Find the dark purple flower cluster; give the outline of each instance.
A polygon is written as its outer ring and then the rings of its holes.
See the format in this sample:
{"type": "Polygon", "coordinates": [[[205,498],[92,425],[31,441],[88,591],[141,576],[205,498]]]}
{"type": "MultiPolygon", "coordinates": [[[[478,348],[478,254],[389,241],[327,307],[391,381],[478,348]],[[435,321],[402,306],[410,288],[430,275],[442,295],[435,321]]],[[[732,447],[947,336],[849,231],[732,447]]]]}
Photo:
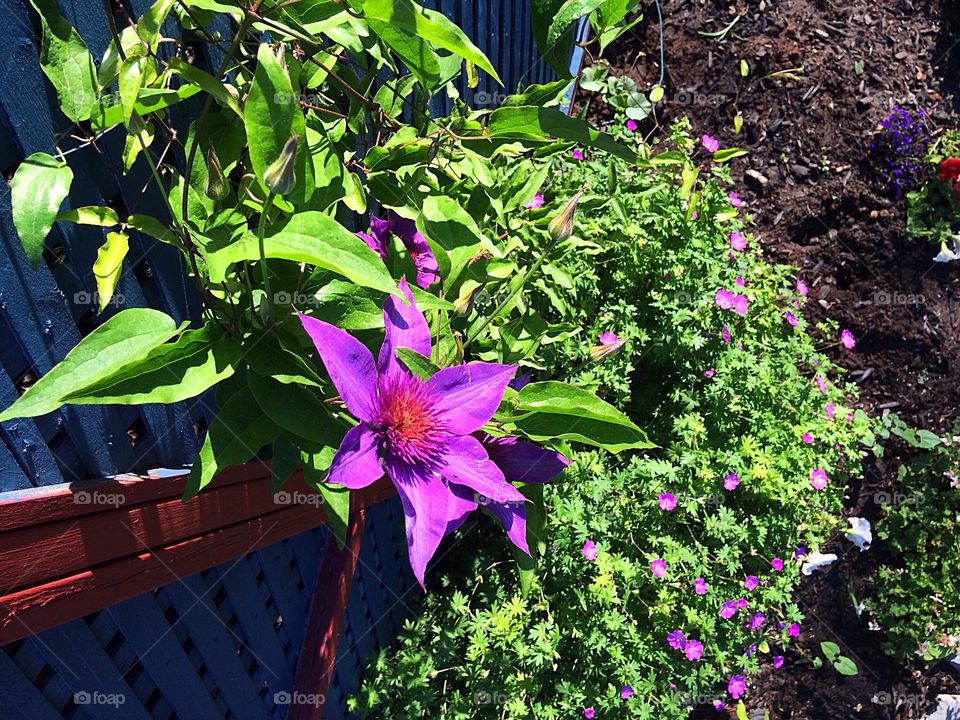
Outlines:
{"type": "Polygon", "coordinates": [[[881,124],[881,130],[876,133],[870,145],[870,153],[877,180],[896,197],[901,197],[917,185],[924,167],[924,159],[930,140],[925,127],[925,114],[922,109],[912,112],[895,105],[890,114],[881,124]]]}

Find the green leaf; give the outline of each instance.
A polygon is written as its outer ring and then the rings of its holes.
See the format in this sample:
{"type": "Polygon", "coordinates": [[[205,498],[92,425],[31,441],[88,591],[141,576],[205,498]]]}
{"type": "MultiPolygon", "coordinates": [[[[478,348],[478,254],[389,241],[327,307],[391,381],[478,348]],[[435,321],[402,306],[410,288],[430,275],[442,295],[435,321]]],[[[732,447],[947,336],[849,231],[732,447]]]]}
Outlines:
{"type": "Polygon", "coordinates": [[[283,383],[256,373],[250,373],[247,377],[248,385],[258,405],[263,412],[275,425],[291,435],[334,448],[338,447],[347,428],[341,424],[333,421],[323,404],[309,388],[283,383]]]}
{"type": "Polygon", "coordinates": [[[369,19],[367,21],[370,27],[391,50],[396,53],[411,72],[428,91],[434,91],[441,83],[441,69],[438,55],[424,39],[396,27],[392,23],[369,19]]]}
{"type": "Polygon", "coordinates": [[[332,459],[332,453],[322,453],[314,454],[304,453],[302,457],[305,479],[312,487],[316,488],[323,498],[324,510],[329,526],[337,541],[338,547],[342,549],[345,544],[350,508],[350,491],[344,487],[323,482],[327,470],[332,459]]]}
{"type": "MultiPolygon", "coordinates": [[[[156,89],[150,88],[145,88],[140,91],[135,106],[136,113],[143,117],[155,112],[160,112],[197,94],[202,89],[197,86],[190,84],[186,84],[175,90],[163,88],[156,89]]],[[[92,129],[98,132],[123,122],[123,109],[121,104],[107,104],[101,101],[90,119],[92,129]]]]}
{"type": "Polygon", "coordinates": [[[570,58],[574,42],[574,29],[572,25],[566,30],[558,40],[548,42],[548,34],[560,8],[564,5],[564,0],[531,0],[531,18],[534,35],[541,56],[556,73],[560,77],[570,77],[570,58]]]}
{"type": "Polygon", "coordinates": [[[614,453],[633,448],[639,449],[657,447],[647,439],[644,432],[619,410],[582,388],[556,381],[549,381],[527,384],[518,394],[518,412],[531,414],[514,419],[515,426],[533,440],[568,439],[607,449],[614,453]]]}
{"type": "Polygon", "coordinates": [[[505,106],[539,106],[559,103],[564,94],[571,84],[572,80],[568,79],[561,79],[545,84],[537,84],[529,86],[521,93],[508,96],[501,105],[505,106]]]}
{"type": "Polygon", "coordinates": [[[160,29],[176,0],[159,0],[150,7],[136,23],[138,35],[154,54],[157,51],[160,29]]]}
{"type": "Polygon", "coordinates": [[[35,270],[41,262],[45,238],[51,229],[61,204],[68,194],[74,174],[65,163],[45,153],[37,152],[25,159],[17,169],[11,185],[11,200],[13,220],[28,259],[35,270]]]}
{"type": "Polygon", "coordinates": [[[402,364],[415,375],[424,380],[427,380],[440,370],[430,359],[413,350],[402,347],[398,347],[395,352],[397,357],[402,364]]]}
{"type": "Polygon", "coordinates": [[[223,84],[209,73],[188,63],[180,58],[175,57],[168,60],[168,67],[187,81],[199,87],[210,95],[222,106],[228,108],[242,118],[244,115],[236,99],[228,92],[223,84]]]}
{"type": "Polygon", "coordinates": [[[125,366],[143,358],[153,349],[176,334],[177,328],[172,318],[160,311],[144,308],[132,308],[118,313],[88,335],[58,364],[41,377],[31,388],[0,416],[0,422],[19,417],[33,417],[51,412],[67,402],[65,398],[109,377],[125,366]]]}
{"type": "Polygon", "coordinates": [[[749,720],[749,718],[746,707],[742,700],[737,703],[736,710],[737,720],[749,720]]]}
{"type": "Polygon", "coordinates": [[[821,649],[825,657],[829,660],[833,661],[840,656],[841,650],[840,646],[833,642],[825,641],[820,643],[821,649]]]}
{"type": "MultiPolygon", "coordinates": [[[[392,278],[378,255],[359,238],[329,216],[319,211],[309,211],[294,215],[287,223],[266,237],[264,242],[266,257],[309,263],[336,273],[363,287],[367,287],[398,295],[396,283],[392,278]]],[[[207,254],[208,272],[213,283],[222,282],[230,265],[237,262],[256,260],[260,258],[258,239],[252,231],[231,244],[207,254]]]]}
{"type": "MultiPolygon", "coordinates": [[[[305,123],[288,73],[267,43],[260,45],[257,56],[258,62],[243,111],[251,164],[264,189],[267,169],[280,157],[287,142],[295,135],[302,139],[305,133],[305,123]]],[[[297,147],[294,167],[296,182],[290,201],[296,206],[313,191],[312,168],[308,171],[306,143],[301,141],[297,147]]]]}
{"type": "Polygon", "coordinates": [[[847,676],[855,676],[859,673],[857,665],[849,658],[845,656],[839,656],[834,663],[834,668],[841,674],[847,676]]]}
{"type": "Polygon", "coordinates": [[[93,271],[96,281],[100,313],[110,303],[122,270],[122,263],[129,249],[128,235],[124,232],[111,232],[106,234],[106,241],[98,250],[97,258],[93,265],[93,271]]]}
{"type": "Polygon", "coordinates": [[[713,154],[713,160],[718,163],[722,163],[747,154],[749,153],[745,149],[733,147],[735,148],[726,148],[719,150],[713,154]]]}
{"type": "Polygon", "coordinates": [[[448,50],[484,70],[502,85],[501,81],[489,60],[456,25],[440,13],[421,7],[410,0],[364,0],[363,7],[364,16],[377,33],[385,26],[393,27],[413,36],[421,38],[438,47],[448,50]]]}
{"type": "Polygon", "coordinates": [[[148,403],[170,404],[197,396],[222,380],[231,377],[240,358],[239,346],[234,342],[218,336],[214,330],[208,326],[198,329],[185,331],[174,343],[165,343],[154,348],[144,357],[121,368],[109,376],[67,396],[64,401],[73,404],[115,404],[134,405],[148,403]]]}
{"type": "Polygon", "coordinates": [[[495,138],[542,141],[548,140],[549,136],[586,145],[604,150],[632,163],[637,161],[636,152],[618,142],[610,135],[596,130],[583,121],[576,118],[570,117],[556,109],[532,106],[500,107],[489,116],[488,129],[489,135],[495,138]]]}
{"type": "Polygon", "coordinates": [[[566,0],[555,15],[547,33],[547,41],[550,46],[557,42],[565,31],[578,19],[592,12],[603,4],[607,0],[566,0]]]}
{"type": "Polygon", "coordinates": [[[177,237],[173,231],[163,223],[151,216],[140,214],[129,215],[126,221],[127,226],[153,238],[174,245],[178,244],[177,237]]]}
{"type": "Polygon", "coordinates": [[[187,501],[212,481],[221,470],[247,461],[255,457],[259,451],[277,435],[278,429],[263,414],[255,401],[249,388],[242,386],[223,403],[216,418],[211,422],[198,457],[193,466],[184,491],[183,500],[187,501]]]}
{"type": "Polygon", "coordinates": [[[285,435],[281,434],[276,437],[272,443],[271,464],[272,492],[276,494],[293,473],[300,461],[300,450],[285,435]]]}
{"type": "Polygon", "coordinates": [[[147,69],[151,59],[142,55],[129,56],[121,63],[119,73],[119,89],[122,113],[122,121],[129,128],[139,94],[145,83],[147,69]]]}
{"type": "Polygon", "coordinates": [[[55,88],[62,111],[74,123],[90,119],[92,107],[98,96],[97,72],[91,54],[77,31],[59,12],[55,0],[30,0],[40,16],[43,34],[40,55],[41,68],[55,88]]]}
{"type": "Polygon", "coordinates": [[[451,264],[448,276],[444,278],[445,287],[451,287],[455,285],[461,273],[471,259],[475,257],[483,241],[480,231],[473,219],[455,199],[442,196],[429,196],[424,199],[420,215],[417,220],[417,226],[425,237],[438,243],[448,254],[451,264]]]}
{"type": "Polygon", "coordinates": [[[111,227],[119,224],[119,219],[116,212],[112,208],[101,206],[86,206],[68,210],[61,213],[56,216],[56,221],[74,222],[78,224],[111,227]]]}
{"type": "Polygon", "coordinates": [[[925,429],[918,429],[916,432],[917,446],[923,449],[930,449],[940,445],[940,438],[934,433],[925,429]]]}

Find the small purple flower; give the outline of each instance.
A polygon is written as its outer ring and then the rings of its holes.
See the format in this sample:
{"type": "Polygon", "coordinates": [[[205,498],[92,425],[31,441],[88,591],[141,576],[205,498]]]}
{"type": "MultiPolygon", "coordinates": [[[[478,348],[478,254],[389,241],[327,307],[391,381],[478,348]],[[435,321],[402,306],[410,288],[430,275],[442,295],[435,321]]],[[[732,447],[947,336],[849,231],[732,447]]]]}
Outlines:
{"type": "MultiPolygon", "coordinates": [[[[577,161],[582,161],[584,158],[583,152],[578,149],[574,149],[571,153],[572,158],[577,161]]],[[[592,713],[592,708],[591,711],[592,713]]]]}
{"type": "Polygon", "coordinates": [[[806,546],[799,546],[794,553],[794,557],[797,559],[804,557],[807,553],[807,549],[806,546]]]}
{"type": "Polygon", "coordinates": [[[591,540],[586,540],[582,547],[581,551],[585,559],[591,562],[595,560],[598,554],[598,549],[595,543],[591,540]]]}
{"type": "Polygon", "coordinates": [[[715,302],[718,307],[725,310],[734,307],[734,295],[731,291],[724,289],[716,291],[715,298],[715,302]]]}
{"type": "Polygon", "coordinates": [[[746,598],[741,597],[736,600],[736,605],[738,609],[746,610],[748,606],[748,602],[747,602],[746,598]]]}
{"type": "Polygon", "coordinates": [[[772,660],[772,666],[776,669],[781,668],[784,664],[785,658],[781,655],[777,655],[772,660]]]}
{"type": "Polygon", "coordinates": [[[747,248],[747,241],[743,233],[738,231],[734,231],[730,233],[730,246],[734,251],[741,251],[747,248]]]}
{"type": "Polygon", "coordinates": [[[706,594],[708,589],[708,585],[705,580],[705,579],[701,577],[695,580],[694,585],[694,590],[696,594],[701,596],[706,594]]]}
{"type": "Polygon", "coordinates": [[[728,491],[732,491],[736,489],[740,483],[740,478],[736,472],[732,472],[724,477],[723,485],[724,489],[728,491]]]}
{"type": "Polygon", "coordinates": [[[620,698],[625,700],[630,698],[634,695],[634,691],[631,685],[623,685],[620,691],[620,698]]]}
{"type": "Polygon", "coordinates": [[[707,370],[706,370],[704,374],[707,378],[711,378],[715,375],[716,371],[715,368],[711,368],[707,370]]]}
{"type": "Polygon", "coordinates": [[[745,677],[738,675],[733,675],[729,681],[727,690],[734,699],[739,699],[746,691],[745,677]]]}
{"type": "Polygon", "coordinates": [[[529,202],[525,203],[523,207],[527,209],[538,209],[544,205],[545,201],[544,196],[540,193],[536,193],[532,199],[529,202]]]}
{"type": "Polygon", "coordinates": [[[718,699],[713,701],[713,705],[716,711],[722,711],[725,707],[725,703],[721,700],[718,699]]]}
{"type": "Polygon", "coordinates": [[[788,635],[795,638],[799,637],[800,631],[800,625],[796,623],[793,623],[788,626],[788,635]]]}
{"type": "Polygon", "coordinates": [[[851,350],[855,348],[856,342],[855,338],[852,332],[847,329],[843,329],[840,335],[840,339],[842,343],[846,349],[851,350]]]}
{"type": "Polygon", "coordinates": [[[717,152],[720,146],[718,140],[714,137],[710,135],[704,134],[701,138],[701,144],[708,152],[713,153],[717,152]]]}
{"type": "Polygon", "coordinates": [[[698,640],[694,639],[690,639],[686,644],[684,651],[685,656],[689,661],[694,662],[701,659],[703,652],[703,644],[698,640]]]}
{"type": "Polygon", "coordinates": [[[818,375],[815,377],[815,381],[821,394],[825,394],[827,389],[826,386],[826,380],[822,375],[818,375]]]}
{"type": "Polygon", "coordinates": [[[677,504],[676,497],[671,493],[667,492],[660,494],[658,501],[659,507],[663,510],[669,512],[676,508],[677,504]]]}
{"type": "Polygon", "coordinates": [[[828,419],[834,420],[836,407],[834,403],[828,402],[825,406],[825,413],[828,419]]]}
{"type": "Polygon", "coordinates": [[[728,198],[730,202],[733,207],[738,208],[744,204],[742,199],[734,192],[728,193],[728,198]]]}
{"type": "Polygon", "coordinates": [[[746,590],[751,591],[755,589],[759,585],[759,581],[757,577],[753,575],[746,575],[745,579],[743,584],[746,590]]]}
{"type": "Polygon", "coordinates": [[[725,343],[729,344],[731,341],[731,334],[728,326],[724,324],[721,331],[721,336],[725,343]]]}
{"type": "Polygon", "coordinates": [[[796,327],[798,323],[798,319],[796,317],[792,312],[788,310],[784,315],[787,323],[792,327],[796,327]]]}
{"type": "Polygon", "coordinates": [[[781,572],[784,566],[784,562],[780,557],[776,557],[771,560],[771,566],[775,572],[781,572]]]}
{"type": "Polygon", "coordinates": [[[687,640],[684,634],[679,630],[674,630],[667,635],[667,641],[669,646],[674,649],[679,650],[684,649],[687,643],[687,640]]]}
{"type": "Polygon", "coordinates": [[[592,720],[595,716],[595,709],[592,707],[586,707],[583,712],[584,716],[587,720],[592,720]]]}
{"type": "Polygon", "coordinates": [[[738,315],[744,316],[748,313],[749,301],[745,295],[737,294],[734,299],[733,308],[738,315]]]}
{"type": "Polygon", "coordinates": [[[765,615],[761,612],[756,612],[750,619],[748,625],[749,630],[756,630],[762,627],[765,621],[765,615]]]}
{"type": "Polygon", "coordinates": [[[828,477],[826,471],[820,468],[816,468],[811,471],[810,483],[813,488],[817,490],[823,490],[827,487],[828,481],[828,477]]]}
{"type": "Polygon", "coordinates": [[[659,579],[664,579],[667,569],[666,561],[661,558],[656,558],[650,565],[652,574],[659,579]]]}
{"type": "Polygon", "coordinates": [[[806,297],[808,293],[808,287],[804,280],[800,278],[797,278],[796,285],[796,289],[799,295],[806,297]]]}
{"type": "Polygon", "coordinates": [[[720,616],[725,619],[729,619],[736,615],[737,611],[737,600],[730,600],[723,603],[720,610],[720,616]]]}
{"type": "Polygon", "coordinates": [[[737,277],[735,280],[735,284],[740,287],[744,287],[746,283],[746,280],[742,277],[737,277]]]}
{"type": "Polygon", "coordinates": [[[636,121],[632,119],[628,119],[625,124],[626,129],[631,132],[635,132],[639,127],[636,121]]]}
{"type": "Polygon", "coordinates": [[[802,436],[802,442],[805,444],[813,444],[815,440],[813,436],[810,432],[804,432],[802,436]]]}

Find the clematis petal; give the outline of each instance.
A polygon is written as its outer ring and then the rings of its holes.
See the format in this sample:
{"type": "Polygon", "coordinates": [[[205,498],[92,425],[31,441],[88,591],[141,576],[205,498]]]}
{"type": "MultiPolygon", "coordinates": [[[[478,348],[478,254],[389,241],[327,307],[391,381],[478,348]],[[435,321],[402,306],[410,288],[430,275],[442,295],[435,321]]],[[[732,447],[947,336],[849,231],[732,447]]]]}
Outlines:
{"type": "Polygon", "coordinates": [[[427,386],[440,398],[436,410],[450,432],[464,435],[477,431],[492,418],[498,407],[508,384],[516,371],[517,367],[479,362],[441,369],[427,381],[427,386]]]}
{"type": "Polygon", "coordinates": [[[388,454],[385,462],[388,472],[398,491],[403,505],[410,563],[415,576],[423,588],[426,567],[447,531],[452,493],[441,478],[423,468],[392,460],[388,454]]]}
{"type": "Polygon", "coordinates": [[[550,481],[573,463],[560,453],[544,448],[530,442],[523,441],[516,437],[494,437],[481,432],[478,437],[490,457],[500,468],[507,479],[514,482],[543,483],[550,481]]]}
{"type": "Polygon", "coordinates": [[[460,485],[448,485],[452,494],[448,508],[448,520],[446,534],[450,534],[463,525],[470,513],[476,510],[478,506],[475,500],[476,493],[468,487],[460,485]]]}
{"type": "Polygon", "coordinates": [[[395,354],[397,348],[407,348],[429,357],[431,349],[431,340],[429,328],[423,314],[415,304],[405,277],[397,284],[410,303],[406,304],[393,295],[387,297],[383,304],[383,315],[385,327],[385,338],[380,350],[377,366],[382,377],[397,372],[407,372],[397,360],[395,354]]]}
{"type": "Polygon", "coordinates": [[[390,231],[388,220],[379,218],[375,216],[371,216],[370,221],[370,231],[375,239],[383,249],[384,256],[389,245],[390,231]]]}
{"type": "Polygon", "coordinates": [[[488,456],[480,441],[471,436],[455,436],[448,440],[443,457],[445,465],[438,470],[449,483],[464,485],[475,491],[480,497],[478,501],[482,504],[497,503],[526,503],[526,498],[519,490],[505,480],[502,471],[488,456]]]}
{"type": "Polygon", "coordinates": [[[484,506],[500,523],[503,527],[507,536],[516,547],[528,555],[530,554],[526,536],[526,527],[525,508],[521,505],[514,503],[491,503],[484,506]]]}
{"type": "Polygon", "coordinates": [[[376,401],[377,371],[371,351],[348,333],[332,324],[298,313],[301,324],[313,342],[334,385],[344,401],[350,413],[361,420],[370,421],[373,417],[376,401]]]}
{"type": "Polygon", "coordinates": [[[357,489],[366,487],[382,477],[384,472],[379,458],[377,436],[362,422],[348,431],[344,437],[337,452],[334,457],[328,475],[328,481],[342,485],[350,489],[357,489]]]}
{"type": "Polygon", "coordinates": [[[361,239],[373,250],[380,256],[381,260],[385,261],[387,256],[385,244],[380,242],[379,238],[362,231],[360,231],[355,234],[361,239]]]}

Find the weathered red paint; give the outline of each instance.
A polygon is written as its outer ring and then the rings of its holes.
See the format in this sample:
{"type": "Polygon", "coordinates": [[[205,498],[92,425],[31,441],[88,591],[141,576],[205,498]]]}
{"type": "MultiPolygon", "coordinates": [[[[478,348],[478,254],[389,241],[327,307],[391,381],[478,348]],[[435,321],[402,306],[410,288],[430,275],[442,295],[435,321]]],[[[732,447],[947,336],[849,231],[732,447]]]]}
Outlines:
{"type": "Polygon", "coordinates": [[[332,546],[326,553],[314,589],[305,637],[295,674],[293,699],[303,698],[304,702],[293,702],[286,720],[322,720],[326,694],[332,677],[343,620],[357,564],[365,522],[365,510],[360,510],[351,516],[345,544],[342,550],[332,546]]]}
{"type": "MultiPolygon", "coordinates": [[[[272,494],[268,465],[260,461],[226,471],[187,504],[180,501],[187,472],[161,477],[121,476],[86,488],[74,485],[14,494],[17,499],[0,501],[0,645],[68,621],[320,525],[327,520],[317,504],[277,504],[272,494]],[[99,494],[116,496],[112,505],[77,504],[76,493],[95,489],[99,494]]],[[[352,510],[357,511],[393,496],[395,491],[387,479],[353,493],[352,510]]],[[[283,488],[289,492],[312,492],[299,472],[283,488]]]]}

